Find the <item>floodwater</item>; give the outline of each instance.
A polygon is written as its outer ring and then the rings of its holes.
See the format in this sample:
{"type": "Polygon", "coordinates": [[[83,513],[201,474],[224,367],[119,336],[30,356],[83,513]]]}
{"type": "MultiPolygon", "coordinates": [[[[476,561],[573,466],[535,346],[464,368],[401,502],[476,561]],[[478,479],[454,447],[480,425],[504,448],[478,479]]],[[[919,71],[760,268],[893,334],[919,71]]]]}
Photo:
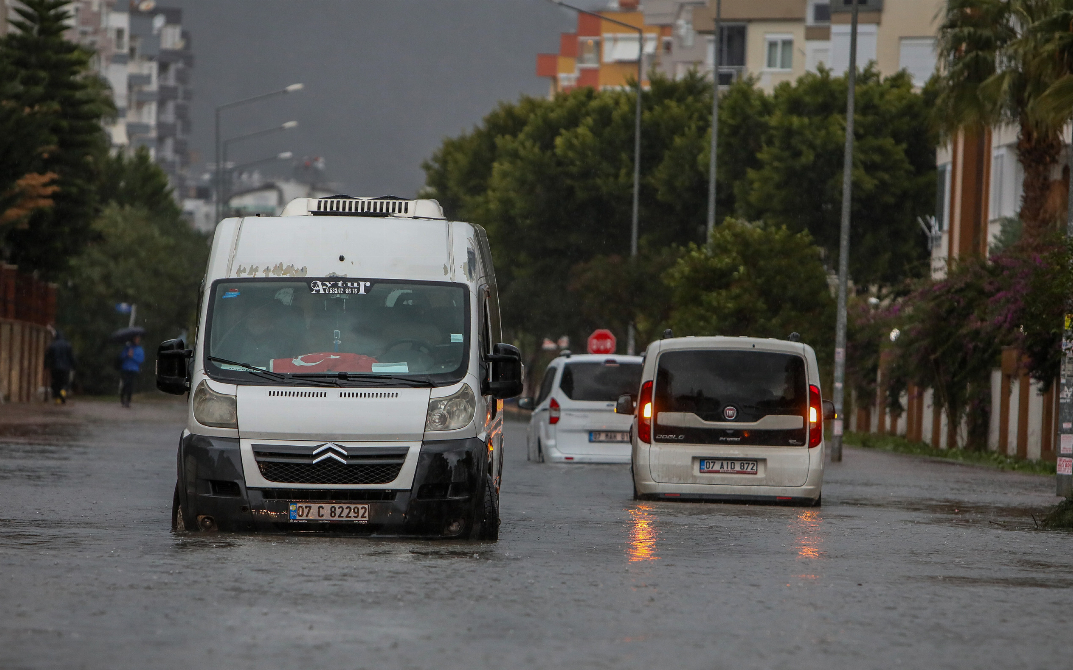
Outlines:
{"type": "Polygon", "coordinates": [[[287,535],[172,534],[169,519],[182,407],[159,402],[122,412],[116,407],[87,403],[48,411],[42,421],[0,426],[0,668],[336,667],[341,668],[891,668],[1065,667],[1069,660],[1065,619],[1073,602],[1073,533],[1036,531],[1032,517],[1054,502],[1053,479],[846,448],[844,463],[829,466],[821,508],[632,501],[628,466],[527,464],[521,424],[509,424],[499,543],[482,543],[287,535]]]}

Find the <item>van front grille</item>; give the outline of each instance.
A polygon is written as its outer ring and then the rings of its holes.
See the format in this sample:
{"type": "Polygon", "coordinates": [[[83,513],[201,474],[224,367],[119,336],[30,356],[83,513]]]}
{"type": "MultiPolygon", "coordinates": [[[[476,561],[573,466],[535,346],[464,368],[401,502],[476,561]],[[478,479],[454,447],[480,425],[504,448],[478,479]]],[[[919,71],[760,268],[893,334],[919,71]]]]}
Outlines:
{"type": "Polygon", "coordinates": [[[294,463],[269,461],[258,463],[261,474],[268,481],[286,483],[331,484],[339,485],[370,484],[385,484],[393,481],[397,478],[402,467],[402,462],[395,464],[351,464],[345,465],[336,461],[325,461],[318,463],[294,463]]]}
{"type": "Polygon", "coordinates": [[[384,501],[395,501],[398,492],[390,490],[362,490],[344,489],[340,490],[322,489],[304,489],[272,488],[270,489],[258,489],[263,499],[268,500],[302,501],[319,502],[384,501]]]}

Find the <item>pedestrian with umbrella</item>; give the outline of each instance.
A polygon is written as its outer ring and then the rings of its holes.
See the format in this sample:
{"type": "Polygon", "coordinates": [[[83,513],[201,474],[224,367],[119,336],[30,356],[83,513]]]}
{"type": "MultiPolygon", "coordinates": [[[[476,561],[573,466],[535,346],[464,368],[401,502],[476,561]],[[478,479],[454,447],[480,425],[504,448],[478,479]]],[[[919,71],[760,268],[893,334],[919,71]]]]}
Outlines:
{"type": "Polygon", "coordinates": [[[141,339],[145,332],[145,328],[135,327],[120,329],[111,335],[110,340],[117,342],[124,342],[124,348],[117,361],[121,378],[120,389],[121,406],[129,408],[134,390],[134,382],[145,359],[144,351],[141,345],[141,339]]]}
{"type": "Polygon", "coordinates": [[[47,348],[44,355],[44,364],[50,375],[51,389],[53,401],[57,404],[65,404],[72,373],[75,366],[75,359],[72,346],[65,338],[61,331],[56,329],[53,340],[47,348]]]}

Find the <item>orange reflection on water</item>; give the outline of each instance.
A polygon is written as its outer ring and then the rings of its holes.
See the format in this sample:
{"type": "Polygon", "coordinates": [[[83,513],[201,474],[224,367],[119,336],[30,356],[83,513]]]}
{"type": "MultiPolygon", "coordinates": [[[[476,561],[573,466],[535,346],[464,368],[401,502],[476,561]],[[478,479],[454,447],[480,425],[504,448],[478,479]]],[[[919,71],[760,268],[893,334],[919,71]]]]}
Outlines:
{"type": "Polygon", "coordinates": [[[658,531],[655,526],[655,517],[649,513],[652,508],[647,505],[639,505],[634,509],[628,510],[633,522],[630,532],[630,539],[627,549],[629,562],[658,560],[659,558],[656,553],[656,542],[658,531]]]}
{"type": "Polygon", "coordinates": [[[823,537],[821,533],[821,525],[822,519],[817,511],[811,510],[801,510],[791,524],[791,528],[796,536],[796,542],[799,558],[815,559],[820,557],[822,553],[820,548],[823,542],[823,537]]]}

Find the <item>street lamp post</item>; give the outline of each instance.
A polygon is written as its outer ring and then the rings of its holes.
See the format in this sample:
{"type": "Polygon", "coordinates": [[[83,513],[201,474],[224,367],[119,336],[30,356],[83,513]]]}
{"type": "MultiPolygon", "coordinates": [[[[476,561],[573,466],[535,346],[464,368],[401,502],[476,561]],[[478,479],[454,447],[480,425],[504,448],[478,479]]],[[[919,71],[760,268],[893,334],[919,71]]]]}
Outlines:
{"type": "Polygon", "coordinates": [[[852,9],[849,59],[844,161],[839,257],[839,282],[838,287],[833,398],[836,414],[833,424],[833,436],[831,450],[831,462],[841,462],[844,421],[844,388],[846,353],[848,261],[850,238],[855,99],[856,57],[858,17],[858,0],[852,0],[852,9]]]}
{"type": "Polygon", "coordinates": [[[713,58],[713,88],[712,121],[710,147],[710,165],[707,219],[705,245],[709,241],[716,222],[716,179],[718,131],[719,95],[719,67],[720,45],[721,15],[721,0],[716,0],[716,13],[714,23],[713,58]]]}
{"type": "Polygon", "coordinates": [[[216,171],[223,176],[217,195],[218,204],[222,206],[230,192],[230,185],[231,169],[227,167],[228,147],[232,143],[287,130],[297,127],[299,122],[291,120],[278,126],[249,133],[226,139],[222,143],[222,162],[216,171]]]}
{"type": "MultiPolygon", "coordinates": [[[[637,32],[639,48],[637,63],[637,91],[635,117],[634,166],[631,229],[630,251],[631,261],[636,258],[638,251],[639,211],[639,190],[641,151],[642,87],[644,51],[644,34],[643,27],[639,27],[604,16],[598,13],[583,9],[567,3],[562,0],[551,0],[556,4],[580,13],[596,17],[604,21],[618,25],[637,32]]],[[[635,339],[635,327],[631,317],[628,327],[627,346],[627,353],[631,355],[635,353],[636,344],[635,339]]]]}
{"type": "Polygon", "coordinates": [[[221,168],[221,143],[220,138],[221,116],[222,111],[236,107],[260,101],[268,98],[300,91],[305,87],[303,83],[295,83],[278,90],[235,101],[215,107],[215,132],[214,137],[215,159],[216,205],[215,210],[217,222],[220,218],[221,208],[220,195],[222,183],[221,168]]]}

